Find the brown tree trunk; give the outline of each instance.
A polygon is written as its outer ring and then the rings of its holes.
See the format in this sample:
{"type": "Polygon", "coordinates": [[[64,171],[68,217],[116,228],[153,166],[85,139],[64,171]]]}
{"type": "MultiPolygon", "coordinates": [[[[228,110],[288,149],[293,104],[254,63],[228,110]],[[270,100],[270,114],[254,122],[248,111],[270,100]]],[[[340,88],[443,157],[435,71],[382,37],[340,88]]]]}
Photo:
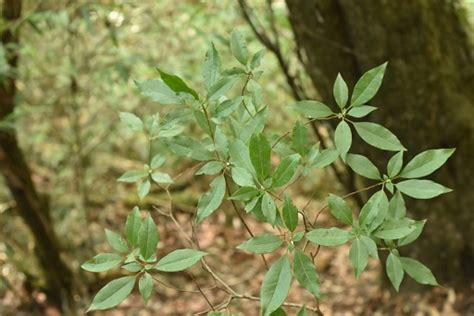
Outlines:
{"type": "MultiPolygon", "coordinates": [[[[74,304],[73,295],[73,277],[72,273],[60,256],[60,248],[49,218],[47,202],[37,192],[31,178],[31,174],[18,144],[14,130],[0,129],[0,172],[5,178],[6,183],[16,203],[16,208],[22,218],[30,229],[35,240],[35,250],[46,280],[46,290],[50,301],[64,311],[72,313],[74,304]]],[[[14,79],[18,61],[17,48],[13,46],[18,44],[18,33],[9,28],[1,33],[2,43],[7,52],[7,58],[10,69],[8,77],[2,78],[0,86],[0,121],[13,112],[15,105],[16,88],[14,79]]],[[[6,0],[3,2],[2,13],[3,18],[7,23],[19,19],[21,12],[21,0],[6,0]]]]}
{"type": "MultiPolygon", "coordinates": [[[[467,24],[459,14],[459,1],[447,0],[440,1],[422,0],[398,1],[368,0],[287,0],[290,19],[298,46],[305,59],[305,67],[313,82],[324,100],[332,104],[332,85],[339,71],[352,87],[358,77],[365,71],[386,61],[390,62],[379,95],[370,103],[380,108],[370,116],[370,120],[379,122],[393,131],[407,148],[406,161],[417,153],[429,148],[456,147],[457,151],[445,167],[430,178],[453,188],[454,192],[429,201],[408,201],[409,212],[415,217],[428,219],[424,234],[415,245],[404,251],[424,261],[433,269],[440,280],[455,285],[466,285],[474,279],[474,214],[472,210],[474,203],[474,71],[473,47],[466,33],[467,24]]],[[[384,168],[389,154],[384,152],[367,151],[367,146],[356,145],[354,150],[368,155],[384,168]]]]}

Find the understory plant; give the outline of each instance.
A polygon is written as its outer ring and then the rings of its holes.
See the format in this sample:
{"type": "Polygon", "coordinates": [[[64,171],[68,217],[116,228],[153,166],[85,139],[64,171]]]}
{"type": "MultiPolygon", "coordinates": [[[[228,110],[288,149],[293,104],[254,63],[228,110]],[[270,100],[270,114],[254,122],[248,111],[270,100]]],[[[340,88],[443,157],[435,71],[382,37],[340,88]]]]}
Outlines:
{"type": "Polygon", "coordinates": [[[423,230],[426,221],[406,217],[405,198],[431,199],[451,190],[430,180],[422,179],[441,167],[453,153],[455,149],[433,149],[421,152],[405,164],[403,157],[406,149],[392,132],[378,123],[369,122],[366,117],[378,108],[368,104],[381,86],[387,62],[364,73],[350,92],[340,73],[335,80],[333,92],[336,106],[331,107],[319,101],[305,100],[290,106],[304,118],[295,123],[293,129],[278,136],[269,137],[265,129],[271,107],[264,104],[258,81],[262,73],[259,67],[264,54],[263,50],[250,54],[241,33],[233,31],[228,44],[237,64],[230,68],[223,67],[217,50],[211,42],[202,66],[203,87],[198,92],[179,77],[158,69],[161,78],[136,82],[141,94],[166,107],[169,111],[141,117],[131,113],[120,113],[120,120],[139,137],[146,137],[149,155],[142,169],[128,171],[119,178],[120,182],[135,183],[140,201],[145,199],[154,185],[169,198],[169,207],[162,206],[147,210],[133,209],[127,218],[123,235],[106,229],[106,237],[113,252],[99,254],[83,264],[82,268],[91,272],[101,272],[120,267],[124,275],[108,283],[95,296],[88,311],[113,308],[122,302],[137,287],[145,303],[149,300],[160,274],[185,270],[198,264],[227,296],[223,302],[213,302],[197,285],[198,291],[209,305],[209,315],[227,315],[232,300],[259,300],[262,315],[285,315],[291,308],[301,316],[313,312],[320,314],[319,300],[324,299],[324,293],[320,293],[320,279],[315,263],[320,248],[350,244],[348,258],[357,279],[366,268],[369,258],[379,259],[379,252],[386,252],[385,271],[397,292],[405,274],[420,283],[437,286],[436,279],[427,267],[415,259],[400,255],[399,249],[415,241],[423,230]],[[207,261],[205,256],[220,256],[201,248],[195,234],[188,234],[175,217],[171,190],[177,177],[163,171],[163,165],[172,156],[181,156],[196,163],[195,175],[203,181],[209,180],[209,190],[199,198],[194,215],[188,224],[196,230],[223,208],[232,208],[250,238],[238,246],[237,250],[255,254],[255,260],[261,262],[265,275],[258,295],[239,292],[221,277],[207,261]],[[297,207],[287,189],[300,180],[310,181],[314,169],[325,168],[336,162],[344,164],[366,180],[367,187],[343,196],[330,194],[324,207],[318,210],[308,209],[309,202],[303,207],[297,207]],[[173,223],[187,244],[185,248],[157,254],[157,245],[160,241],[157,226],[151,215],[152,211],[173,223]],[[319,143],[308,140],[307,125],[320,120],[337,122],[330,148],[321,148],[319,143]],[[358,137],[374,149],[391,153],[385,170],[381,170],[365,156],[351,152],[352,137],[358,137]],[[293,280],[314,296],[314,302],[286,302],[293,280]],[[346,198],[363,191],[370,192],[370,197],[359,211],[352,208],[346,198]],[[269,228],[265,234],[254,235],[246,221],[251,216],[269,228]],[[326,210],[340,223],[335,227],[322,227],[317,218],[326,210]],[[264,255],[276,252],[280,256],[271,263],[264,255]]]}

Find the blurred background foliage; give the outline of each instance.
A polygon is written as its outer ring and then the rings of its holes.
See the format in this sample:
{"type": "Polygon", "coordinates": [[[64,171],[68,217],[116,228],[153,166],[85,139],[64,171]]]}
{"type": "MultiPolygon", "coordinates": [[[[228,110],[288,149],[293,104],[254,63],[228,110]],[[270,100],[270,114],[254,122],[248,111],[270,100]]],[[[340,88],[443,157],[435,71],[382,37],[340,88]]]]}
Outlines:
{"type": "MultiPolygon", "coordinates": [[[[86,1],[24,0],[21,19],[13,22],[2,20],[1,29],[21,29],[18,50],[20,57],[18,69],[11,69],[5,55],[5,47],[0,46],[0,77],[14,76],[17,81],[16,107],[14,113],[0,122],[0,129],[14,125],[37,190],[48,195],[51,218],[62,248],[64,257],[82,288],[82,293],[90,293],[87,288],[93,284],[92,276],[81,271],[78,266],[104,245],[103,226],[119,231],[129,208],[137,203],[134,189],[117,183],[116,178],[126,170],[140,164],[146,154],[146,146],[121,127],[118,120],[118,111],[128,111],[143,115],[164,110],[140,96],[133,81],[158,77],[157,66],[170,73],[180,74],[192,87],[201,87],[200,66],[210,40],[214,41],[225,64],[231,60],[226,41],[232,28],[237,28],[244,33],[252,51],[260,49],[262,45],[254,35],[242,15],[236,0],[204,1],[193,0],[179,1],[153,0],[131,1],[86,1]]],[[[4,182],[0,176],[0,267],[1,271],[0,294],[0,314],[6,313],[36,292],[43,282],[33,251],[35,245],[28,229],[15,211],[15,205],[4,182]],[[24,294],[24,287],[31,294],[24,294]]],[[[290,128],[297,118],[285,107],[294,100],[276,59],[271,52],[267,52],[262,67],[265,71],[260,83],[265,89],[263,94],[272,111],[270,127],[275,133],[283,133],[290,128]]],[[[297,75],[308,94],[314,97],[318,96],[294,52],[296,47],[284,0],[277,0],[272,6],[283,52],[293,73],[297,75]]],[[[312,183],[303,183],[299,189],[302,194],[319,190],[319,197],[324,197],[327,191],[341,189],[330,171],[320,171],[312,183]]],[[[249,1],[266,28],[270,27],[266,1],[249,1]]],[[[182,203],[192,209],[199,194],[199,184],[192,184],[192,189],[180,194],[182,203]]],[[[467,20],[474,22],[474,0],[463,0],[467,20]]],[[[189,167],[181,160],[167,163],[174,175],[189,167]]],[[[84,307],[87,295],[83,294],[78,305],[84,307]]],[[[322,127],[321,134],[328,132],[322,127]]]]}
{"type": "MultiPolygon", "coordinates": [[[[3,126],[14,125],[38,191],[47,193],[53,222],[67,261],[80,279],[88,279],[78,267],[95,252],[94,247],[104,242],[103,226],[120,230],[129,206],[138,202],[133,188],[117,184],[116,178],[126,170],[135,167],[146,156],[146,146],[121,127],[118,118],[118,111],[130,111],[142,115],[161,111],[161,107],[138,95],[134,80],[158,77],[157,66],[171,73],[179,74],[193,87],[201,87],[200,68],[209,40],[214,41],[225,63],[231,60],[227,39],[231,30],[237,26],[246,36],[251,50],[255,51],[262,46],[254,37],[233,1],[44,1],[28,0],[23,3],[21,20],[13,23],[3,22],[2,28],[21,28],[19,50],[20,58],[16,75],[18,89],[15,112],[2,122],[3,126]]],[[[4,294],[26,281],[36,280],[33,287],[43,284],[41,274],[34,262],[34,242],[18,214],[14,212],[15,205],[1,177],[0,182],[0,225],[1,229],[0,256],[2,279],[0,290],[4,294]]],[[[290,128],[290,122],[285,119],[289,114],[282,108],[292,100],[277,64],[271,54],[267,54],[262,67],[265,71],[262,81],[268,103],[278,106],[271,123],[279,131],[290,128]]],[[[291,47],[291,31],[287,20],[284,3],[280,2],[275,8],[285,45],[291,47]]],[[[4,48],[0,47],[0,75],[7,75],[10,69],[4,54],[4,48]]],[[[186,168],[175,163],[178,173],[186,168]]],[[[188,199],[190,208],[196,200],[188,199]]]]}

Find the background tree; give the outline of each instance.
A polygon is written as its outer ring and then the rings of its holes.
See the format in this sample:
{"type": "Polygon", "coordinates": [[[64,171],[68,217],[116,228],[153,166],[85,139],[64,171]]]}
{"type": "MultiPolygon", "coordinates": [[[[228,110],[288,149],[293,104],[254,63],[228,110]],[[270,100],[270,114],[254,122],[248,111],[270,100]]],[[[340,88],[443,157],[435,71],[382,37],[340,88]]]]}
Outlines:
{"type": "MultiPolygon", "coordinates": [[[[8,187],[16,203],[16,209],[31,231],[34,237],[36,253],[46,281],[45,289],[51,302],[61,309],[70,311],[74,311],[73,286],[72,273],[60,256],[60,247],[51,222],[47,198],[38,193],[32,180],[30,171],[18,143],[15,130],[7,127],[0,127],[0,171],[5,178],[8,187]]],[[[16,88],[16,79],[18,58],[17,47],[19,40],[18,29],[8,28],[2,32],[1,37],[2,46],[6,51],[9,70],[8,75],[1,78],[0,91],[0,120],[13,113],[15,108],[16,88]]],[[[22,2],[15,0],[4,0],[2,7],[2,16],[5,22],[12,23],[21,17],[22,2]]]]}
{"type": "MultiPolygon", "coordinates": [[[[474,214],[471,210],[474,202],[472,191],[474,184],[474,65],[472,45],[468,37],[466,21],[458,1],[377,1],[287,0],[291,23],[307,73],[324,100],[331,101],[332,85],[338,72],[342,73],[351,86],[364,70],[388,60],[390,65],[383,87],[372,103],[384,105],[370,117],[376,121],[383,122],[400,137],[410,152],[449,145],[458,149],[445,170],[436,175],[435,180],[447,183],[457,193],[437,199],[429,203],[408,201],[409,210],[419,218],[429,218],[430,224],[426,228],[421,241],[412,251],[417,253],[430,263],[441,280],[457,284],[473,279],[474,249],[474,214]]],[[[370,156],[379,162],[383,156],[370,156]]]]}

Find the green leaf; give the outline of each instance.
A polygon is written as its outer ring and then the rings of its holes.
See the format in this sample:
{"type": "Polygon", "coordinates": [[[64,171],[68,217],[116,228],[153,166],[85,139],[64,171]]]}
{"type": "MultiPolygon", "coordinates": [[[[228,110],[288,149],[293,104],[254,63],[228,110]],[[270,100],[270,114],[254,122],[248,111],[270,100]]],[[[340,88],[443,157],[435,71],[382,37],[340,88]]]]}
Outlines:
{"type": "Polygon", "coordinates": [[[339,154],[338,150],[332,149],[325,149],[318,154],[312,163],[313,168],[322,168],[327,166],[331,164],[338,158],[339,154]]]}
{"type": "Polygon", "coordinates": [[[299,161],[299,154],[295,154],[286,157],[282,160],[275,170],[272,177],[272,187],[276,188],[281,187],[285,185],[292,179],[295,174],[299,161]]]}
{"type": "Polygon", "coordinates": [[[120,304],[132,291],[134,287],[135,283],[135,276],[126,276],[114,280],[110,282],[101,289],[96,295],[87,311],[98,310],[103,310],[111,308],[116,306],[120,304]]]}
{"type": "Polygon", "coordinates": [[[338,74],[333,87],[333,94],[337,104],[338,104],[339,108],[343,109],[347,103],[348,97],[348,88],[346,83],[342,77],[340,73],[338,73],[338,74]]]}
{"type": "Polygon", "coordinates": [[[150,214],[148,213],[143,222],[139,230],[138,235],[138,247],[139,245],[141,255],[147,260],[151,259],[156,253],[156,249],[159,238],[158,231],[156,225],[153,220],[150,214]]]}
{"type": "Polygon", "coordinates": [[[310,241],[316,244],[324,246],[337,246],[341,245],[345,243],[349,240],[355,236],[352,233],[335,227],[328,229],[321,228],[315,229],[311,231],[306,234],[306,238],[310,241]]]}
{"type": "Polygon", "coordinates": [[[386,195],[382,189],[373,194],[362,208],[359,216],[359,220],[361,225],[369,226],[378,218],[380,214],[385,215],[388,211],[388,201],[386,195]]]}
{"type": "Polygon", "coordinates": [[[140,211],[138,207],[134,207],[132,211],[128,216],[125,224],[125,228],[126,236],[128,241],[132,246],[136,246],[137,245],[138,237],[138,233],[142,223],[140,215],[140,211]]]}
{"type": "Polygon", "coordinates": [[[138,195],[140,200],[142,200],[148,195],[150,188],[150,181],[147,179],[144,181],[138,186],[137,191],[138,195]]]}
{"type": "Polygon", "coordinates": [[[320,118],[325,118],[334,114],[328,106],[323,103],[318,101],[308,100],[304,100],[295,103],[292,106],[297,112],[302,114],[307,117],[319,119],[320,118]]]}
{"type": "Polygon", "coordinates": [[[288,294],[290,288],[292,276],[291,275],[291,269],[288,257],[284,255],[274,263],[268,271],[265,276],[260,290],[261,306],[263,316],[268,316],[282,305],[288,294]]]}
{"type": "Polygon", "coordinates": [[[184,136],[173,137],[172,141],[166,141],[166,143],[173,152],[178,155],[185,156],[189,157],[196,160],[203,161],[212,160],[213,156],[211,152],[207,150],[205,145],[198,141],[192,138],[184,136]]]}
{"type": "Polygon", "coordinates": [[[218,52],[215,48],[214,44],[211,41],[202,66],[202,75],[204,80],[204,84],[207,90],[219,79],[219,75],[221,66],[220,58],[218,52]]]}
{"type": "Polygon", "coordinates": [[[253,55],[251,61],[250,66],[252,70],[253,70],[259,67],[262,59],[266,51],[265,49],[261,49],[253,55]]]}
{"type": "Polygon", "coordinates": [[[401,169],[403,164],[403,151],[400,151],[392,157],[389,161],[387,165],[387,169],[388,175],[391,178],[397,176],[401,169]]]}
{"type": "Polygon", "coordinates": [[[229,147],[229,152],[232,164],[235,166],[245,169],[254,174],[254,169],[250,159],[249,150],[248,146],[244,142],[239,139],[235,139],[230,142],[229,147]]]}
{"type": "Polygon", "coordinates": [[[445,193],[451,192],[452,190],[444,186],[434,182],[430,180],[407,180],[394,184],[398,190],[407,195],[414,198],[421,199],[428,199],[433,198],[445,193]]]}
{"type": "Polygon", "coordinates": [[[373,179],[378,180],[376,179],[381,179],[380,173],[377,167],[366,157],[361,155],[355,154],[348,154],[346,158],[346,162],[354,172],[366,178],[373,179]]]}
{"type": "Polygon", "coordinates": [[[138,181],[148,176],[148,174],[146,171],[142,170],[134,170],[132,171],[128,171],[123,174],[117,181],[122,182],[133,183],[138,181]]]}
{"type": "Polygon", "coordinates": [[[363,74],[356,84],[352,95],[351,102],[351,106],[357,106],[361,105],[365,103],[374,97],[381,85],[387,63],[381,65],[370,70],[363,74]]]}
{"type": "Polygon", "coordinates": [[[379,229],[372,235],[378,238],[391,240],[398,239],[402,238],[408,235],[415,230],[414,222],[406,218],[401,219],[389,219],[385,221],[379,229]]]}
{"type": "Polygon", "coordinates": [[[143,124],[145,133],[150,137],[155,137],[159,134],[160,130],[160,115],[161,114],[158,113],[154,114],[145,116],[143,124]]]}
{"type": "Polygon", "coordinates": [[[378,260],[379,259],[377,246],[374,240],[373,241],[370,237],[362,235],[361,237],[360,235],[360,240],[364,243],[367,249],[369,255],[374,258],[378,260]]]}
{"type": "Polygon", "coordinates": [[[228,140],[226,136],[219,127],[218,125],[215,130],[215,148],[218,153],[221,160],[226,160],[228,156],[228,150],[229,144],[228,140]]]}
{"type": "Polygon", "coordinates": [[[246,65],[248,61],[249,55],[246,42],[243,36],[238,30],[234,30],[231,35],[230,42],[230,48],[233,55],[241,64],[246,65]]]}
{"type": "Polygon", "coordinates": [[[210,86],[207,97],[209,101],[213,101],[217,100],[222,96],[226,94],[234,85],[238,79],[238,77],[236,76],[232,76],[230,77],[223,77],[210,86]]]}
{"type": "Polygon", "coordinates": [[[393,286],[396,290],[397,292],[399,291],[399,287],[402,281],[404,276],[404,272],[403,268],[402,263],[399,258],[399,257],[392,253],[390,253],[387,259],[386,264],[386,272],[393,286]]]}
{"type": "Polygon", "coordinates": [[[134,273],[142,270],[142,266],[138,263],[136,262],[131,262],[123,265],[122,268],[126,270],[127,271],[132,272],[134,273]]]}
{"type": "Polygon", "coordinates": [[[385,183],[385,188],[392,194],[393,194],[395,189],[394,184],[390,181],[389,181],[385,183]]]}
{"type": "Polygon", "coordinates": [[[144,123],[144,130],[148,135],[149,137],[156,136],[158,135],[160,127],[160,115],[161,114],[157,113],[149,116],[145,116],[144,123]]]}
{"type": "Polygon", "coordinates": [[[306,307],[303,305],[299,311],[298,310],[297,316],[308,316],[308,313],[306,307]]]}
{"type": "Polygon", "coordinates": [[[295,277],[300,285],[307,290],[317,298],[320,299],[319,277],[315,266],[312,261],[302,250],[296,249],[294,255],[294,266],[293,268],[295,277]]]}
{"type": "Polygon", "coordinates": [[[158,154],[154,156],[150,164],[150,168],[153,169],[159,168],[159,167],[163,165],[166,159],[163,155],[159,154],[158,154]]]}
{"type": "Polygon", "coordinates": [[[261,207],[264,217],[267,221],[269,223],[273,225],[275,223],[276,215],[276,206],[274,200],[271,195],[267,192],[265,192],[262,199],[261,207]]]}
{"type": "Polygon", "coordinates": [[[400,257],[401,262],[404,270],[409,276],[419,283],[424,284],[436,286],[439,284],[429,268],[424,265],[418,261],[414,259],[406,257],[400,257]]]}
{"type": "Polygon", "coordinates": [[[179,77],[178,76],[169,74],[165,72],[158,68],[157,68],[163,81],[164,81],[167,86],[177,93],[182,92],[187,93],[191,95],[198,101],[199,97],[196,91],[191,88],[179,77]]]}
{"type": "Polygon", "coordinates": [[[258,176],[261,181],[265,180],[268,176],[269,173],[270,163],[271,148],[269,143],[263,134],[256,134],[251,137],[249,145],[249,151],[250,159],[255,170],[258,176]]]}
{"type": "Polygon", "coordinates": [[[234,182],[240,186],[248,186],[253,187],[255,186],[252,174],[246,169],[238,167],[233,167],[232,170],[232,178],[234,182]]]}
{"type": "Polygon", "coordinates": [[[153,172],[151,175],[152,178],[154,182],[158,183],[169,184],[173,183],[173,181],[169,174],[161,172],[153,172]]]}
{"type": "Polygon", "coordinates": [[[140,251],[139,248],[135,248],[127,255],[126,256],[124,262],[124,264],[133,263],[131,262],[136,262],[136,257],[140,255],[140,251]]]}
{"type": "Polygon", "coordinates": [[[351,130],[349,126],[346,121],[341,121],[337,126],[335,131],[334,136],[335,145],[340,155],[344,158],[351,146],[352,142],[352,135],[351,130]]]}
{"type": "Polygon", "coordinates": [[[292,240],[296,242],[301,240],[304,236],[305,232],[304,231],[300,231],[300,232],[295,233],[293,236],[292,240]]]}
{"type": "Polygon", "coordinates": [[[217,177],[211,182],[210,187],[210,191],[206,193],[199,199],[197,212],[196,219],[197,223],[201,223],[204,219],[211,215],[221,204],[225,194],[226,188],[225,180],[223,175],[217,177]]]}
{"type": "Polygon", "coordinates": [[[199,110],[194,110],[193,114],[197,123],[206,134],[211,135],[215,127],[215,125],[213,121],[208,121],[207,115],[203,111],[199,110]]]}
{"type": "Polygon", "coordinates": [[[377,108],[373,106],[363,105],[362,106],[358,106],[350,109],[347,114],[350,116],[358,118],[361,118],[366,116],[377,109],[377,108]]]}
{"type": "Polygon", "coordinates": [[[119,234],[107,229],[105,229],[107,241],[112,248],[114,250],[121,253],[125,253],[128,252],[128,246],[126,242],[119,234]]]}
{"type": "Polygon", "coordinates": [[[421,153],[414,157],[405,167],[401,173],[400,176],[404,178],[418,178],[423,177],[429,175],[442,166],[454,152],[456,149],[435,149],[431,150],[428,150],[421,153]]]}
{"type": "Polygon", "coordinates": [[[287,316],[287,314],[283,308],[281,307],[279,307],[279,308],[270,314],[270,316],[287,316]]]}
{"type": "Polygon", "coordinates": [[[222,76],[230,76],[243,75],[247,75],[247,70],[241,67],[231,67],[233,68],[224,69],[221,73],[222,76]]]}
{"type": "Polygon", "coordinates": [[[146,305],[151,295],[153,288],[153,279],[151,275],[146,272],[145,272],[139,281],[139,291],[144,301],[145,305],[146,305]]]}
{"type": "Polygon", "coordinates": [[[404,246],[409,244],[416,240],[421,234],[423,230],[424,225],[426,221],[427,220],[420,220],[422,221],[417,221],[413,223],[413,224],[415,228],[410,234],[402,238],[398,241],[398,246],[404,246]]]}
{"type": "MultiPolygon", "coordinates": [[[[265,126],[266,118],[268,111],[268,106],[263,106],[254,116],[246,120],[245,124],[239,123],[241,122],[234,121],[233,124],[234,133],[236,133],[237,137],[246,143],[250,139],[252,135],[257,134],[262,132],[265,126]]],[[[247,102],[251,102],[248,99],[247,97],[247,102]]]]}
{"type": "Polygon", "coordinates": [[[238,249],[247,251],[258,254],[270,253],[277,249],[282,245],[283,241],[276,236],[270,233],[267,233],[254,237],[237,246],[238,249]]]}
{"type": "Polygon", "coordinates": [[[234,200],[245,201],[252,199],[260,194],[259,190],[253,187],[244,186],[235,191],[230,198],[230,199],[234,200]]]}
{"type": "Polygon", "coordinates": [[[175,272],[184,270],[190,268],[204,256],[208,253],[192,249],[180,249],[172,252],[161,259],[158,262],[154,268],[159,271],[168,272],[175,272]]]}
{"type": "Polygon", "coordinates": [[[132,130],[138,132],[142,132],[143,130],[143,123],[141,119],[139,117],[132,113],[124,112],[120,112],[119,116],[120,116],[121,121],[127,125],[132,130]]]}
{"type": "Polygon", "coordinates": [[[307,153],[308,149],[307,150],[308,141],[307,130],[305,125],[298,121],[295,125],[292,132],[292,148],[298,153],[303,156],[307,153]]]}
{"type": "Polygon", "coordinates": [[[337,219],[343,223],[348,225],[352,225],[352,211],[349,205],[341,198],[335,195],[331,194],[330,194],[328,199],[328,203],[331,214],[337,219]]]}
{"type": "Polygon", "coordinates": [[[160,80],[146,80],[139,82],[137,81],[135,82],[142,95],[149,98],[154,101],[163,104],[179,104],[183,103],[182,99],[171,89],[163,82],[160,80]]]}
{"type": "Polygon", "coordinates": [[[367,265],[368,261],[368,250],[364,242],[361,241],[360,238],[355,238],[352,243],[349,254],[349,259],[354,270],[356,278],[359,278],[360,274],[364,271],[367,265]]]}
{"type": "Polygon", "coordinates": [[[386,128],[378,124],[369,122],[357,122],[353,124],[355,128],[360,137],[368,144],[380,149],[390,151],[395,151],[406,150],[395,135],[390,131],[386,128]]]}
{"type": "Polygon", "coordinates": [[[91,259],[81,265],[81,268],[87,271],[92,272],[101,272],[106,271],[115,267],[122,261],[122,257],[120,255],[111,253],[102,253],[95,256],[91,259]]]}
{"type": "Polygon", "coordinates": [[[289,230],[293,232],[296,228],[298,223],[298,211],[296,207],[293,203],[289,196],[285,194],[283,203],[282,212],[282,217],[285,225],[289,230]]]}
{"type": "Polygon", "coordinates": [[[184,127],[183,126],[170,123],[166,125],[165,125],[160,128],[159,135],[160,138],[168,138],[176,136],[180,134],[184,131],[184,127]]]}
{"type": "Polygon", "coordinates": [[[208,162],[204,165],[194,174],[199,175],[205,174],[206,175],[213,175],[217,174],[224,168],[224,164],[222,162],[218,161],[212,161],[208,162]]]}
{"type": "Polygon", "coordinates": [[[382,191],[380,199],[375,213],[375,217],[371,223],[368,227],[368,231],[371,232],[378,228],[382,223],[384,223],[387,217],[388,211],[388,204],[389,204],[387,196],[383,190],[380,191],[382,191]]]}
{"type": "Polygon", "coordinates": [[[406,209],[405,202],[402,195],[399,191],[396,191],[389,203],[388,209],[388,213],[389,217],[394,218],[401,218],[405,217],[406,213],[406,209]]]}
{"type": "Polygon", "coordinates": [[[215,116],[219,118],[224,118],[229,116],[230,115],[239,107],[242,102],[243,98],[242,96],[240,96],[230,99],[224,101],[218,105],[215,111],[215,116]]]}
{"type": "Polygon", "coordinates": [[[256,196],[258,197],[255,197],[246,203],[244,209],[247,213],[251,212],[255,214],[258,213],[258,215],[262,215],[259,217],[256,215],[259,219],[260,219],[264,221],[263,214],[261,214],[261,203],[262,197],[260,196],[256,196]]]}

